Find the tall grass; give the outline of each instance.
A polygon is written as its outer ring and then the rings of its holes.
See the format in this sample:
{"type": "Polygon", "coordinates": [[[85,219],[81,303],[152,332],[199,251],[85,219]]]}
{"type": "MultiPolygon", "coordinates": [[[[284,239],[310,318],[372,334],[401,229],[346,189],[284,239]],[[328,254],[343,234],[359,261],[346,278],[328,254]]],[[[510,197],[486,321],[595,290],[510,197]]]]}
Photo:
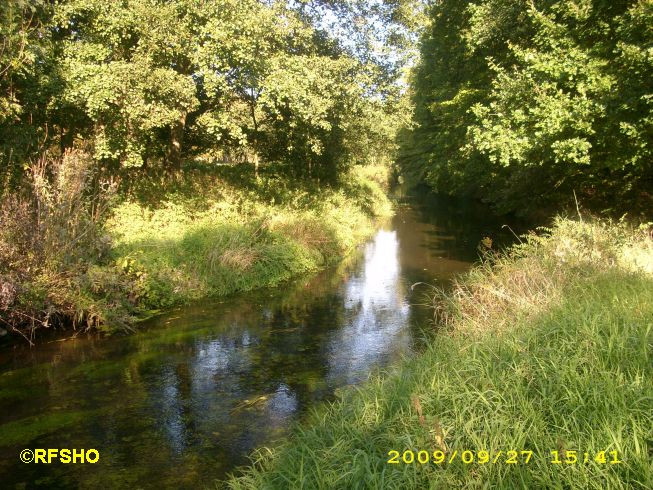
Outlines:
{"type": "Polygon", "coordinates": [[[3,198],[0,214],[0,320],[2,325],[31,339],[36,329],[66,322],[87,327],[96,326],[100,320],[103,300],[99,300],[92,290],[96,281],[94,268],[108,259],[111,242],[102,225],[115,195],[116,183],[100,180],[91,157],[81,151],[72,150],[59,157],[44,155],[29,167],[29,179],[23,191],[3,198]]]}
{"type": "Polygon", "coordinates": [[[284,446],[259,451],[252,466],[223,485],[233,489],[254,488],[639,488],[653,488],[653,368],[653,244],[649,233],[617,224],[558,220],[552,229],[528,237],[506,255],[496,257],[459,280],[451,294],[439,293],[439,319],[445,322],[448,332],[436,335],[424,352],[373,378],[363,386],[346,391],[338,400],[315,411],[284,446]],[[445,451],[447,464],[387,464],[389,451],[445,451]],[[492,457],[489,463],[464,464],[459,457],[464,451],[489,451],[492,457]],[[505,453],[511,450],[534,451],[530,463],[506,464],[505,453]],[[601,463],[600,451],[617,451],[620,464],[601,463]],[[563,464],[554,464],[552,451],[558,451],[563,464]],[[578,451],[576,465],[563,462],[573,460],[573,451],[578,451]],[[505,455],[492,463],[499,450],[505,455]],[[454,450],[459,456],[447,463],[454,450]]]}
{"type": "Polygon", "coordinates": [[[22,194],[3,198],[0,224],[0,335],[12,330],[32,342],[35,331],[57,325],[79,328],[130,329],[135,322],[156,310],[195,299],[278,284],[294,276],[334,263],[373,232],[376,218],[390,214],[390,204],[379,184],[370,177],[383,175],[381,171],[356,169],[344,176],[338,188],[322,188],[310,183],[293,184],[272,173],[258,177],[245,166],[234,167],[188,166],[182,173],[150,173],[125,180],[119,191],[115,182],[102,181],[91,158],[80,151],[71,151],[59,158],[45,157],[32,165],[30,182],[22,194]]]}

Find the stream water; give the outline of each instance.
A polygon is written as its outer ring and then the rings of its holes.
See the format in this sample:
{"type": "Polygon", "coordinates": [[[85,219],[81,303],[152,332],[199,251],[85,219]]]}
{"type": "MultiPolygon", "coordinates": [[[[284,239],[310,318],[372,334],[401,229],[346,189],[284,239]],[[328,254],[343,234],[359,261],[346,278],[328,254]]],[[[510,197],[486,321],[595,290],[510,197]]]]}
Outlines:
{"type": "Polygon", "coordinates": [[[454,274],[464,271],[478,258],[477,245],[486,234],[501,239],[501,223],[479,207],[430,197],[399,199],[395,217],[379,229],[375,236],[339,266],[270,290],[262,290],[175,309],[146,323],[134,335],[106,338],[79,336],[74,340],[56,340],[31,349],[23,345],[6,345],[0,349],[0,480],[2,488],[193,488],[210,485],[246,462],[252,450],[271,445],[320,401],[332,399],[340,388],[365,380],[370,373],[385,367],[416,350],[430,325],[431,311],[421,305],[427,287],[410,288],[416,282],[446,285],[454,274]],[[24,448],[97,449],[101,458],[96,464],[24,464],[18,457],[24,448]]]}

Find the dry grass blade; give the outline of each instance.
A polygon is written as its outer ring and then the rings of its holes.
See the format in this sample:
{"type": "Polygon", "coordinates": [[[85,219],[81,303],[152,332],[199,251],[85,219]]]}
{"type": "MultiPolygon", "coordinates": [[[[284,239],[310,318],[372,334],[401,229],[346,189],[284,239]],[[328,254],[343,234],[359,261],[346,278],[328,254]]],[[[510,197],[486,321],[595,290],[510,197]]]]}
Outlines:
{"type": "Polygon", "coordinates": [[[418,418],[420,425],[425,426],[426,422],[423,413],[421,404],[419,399],[417,395],[413,394],[412,396],[411,394],[411,401],[412,405],[415,409],[418,415],[418,418]]]}

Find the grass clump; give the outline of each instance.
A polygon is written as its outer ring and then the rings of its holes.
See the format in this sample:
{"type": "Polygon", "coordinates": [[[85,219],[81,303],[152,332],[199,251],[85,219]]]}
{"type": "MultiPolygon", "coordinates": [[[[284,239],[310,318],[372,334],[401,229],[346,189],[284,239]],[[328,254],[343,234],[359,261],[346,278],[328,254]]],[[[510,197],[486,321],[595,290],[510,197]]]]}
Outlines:
{"type": "Polygon", "coordinates": [[[560,220],[539,236],[531,234],[523,243],[461,277],[449,295],[438,295],[447,302],[437,311],[448,331],[434,337],[425,351],[339,397],[336,401],[317,410],[296,432],[288,443],[276,449],[259,451],[254,465],[224,484],[230,488],[652,488],[653,484],[653,366],[650,359],[653,346],[653,247],[647,230],[634,230],[622,224],[560,220]],[[387,464],[390,450],[414,451],[415,463],[387,464]],[[528,465],[519,454],[518,464],[506,464],[506,451],[534,451],[528,465]],[[464,450],[474,451],[474,462],[466,465],[459,458],[464,450]],[[447,463],[434,464],[433,451],[445,451],[447,463]],[[430,452],[430,463],[417,463],[418,450],[430,452]],[[483,465],[477,461],[479,451],[488,451],[491,460],[483,465]],[[557,451],[562,464],[554,464],[552,451],[557,451]],[[491,463],[499,450],[505,454],[497,463],[491,463]],[[609,464],[615,450],[621,463],[609,464]],[[606,463],[601,463],[601,451],[605,451],[606,463]],[[459,456],[448,463],[455,450],[459,456]]]}
{"type": "Polygon", "coordinates": [[[495,331],[514,325],[516,317],[525,321],[540,314],[561,301],[567,286],[590,280],[600,271],[615,270],[626,272],[653,274],[653,243],[648,237],[647,226],[634,230],[625,225],[598,221],[587,222],[556,218],[552,228],[539,228],[540,234],[532,233],[523,238],[508,254],[499,254],[491,250],[486,250],[486,260],[456,282],[452,294],[437,291],[433,296],[433,305],[438,323],[448,325],[457,331],[471,332],[487,330],[488,326],[495,331]]]}

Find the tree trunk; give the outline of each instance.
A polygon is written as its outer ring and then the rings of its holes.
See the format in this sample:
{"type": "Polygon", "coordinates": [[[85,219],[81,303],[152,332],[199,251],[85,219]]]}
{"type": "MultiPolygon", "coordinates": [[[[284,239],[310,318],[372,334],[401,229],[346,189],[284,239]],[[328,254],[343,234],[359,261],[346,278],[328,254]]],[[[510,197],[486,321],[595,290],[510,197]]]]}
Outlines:
{"type": "Polygon", "coordinates": [[[68,149],[72,148],[74,141],[74,132],[72,127],[65,129],[62,126],[60,129],[60,150],[62,154],[68,149]]]}
{"type": "Polygon", "coordinates": [[[186,122],[186,113],[182,113],[178,120],[171,126],[171,136],[168,154],[168,161],[172,169],[178,170],[181,169],[182,157],[182,148],[186,122]]]}
{"type": "Polygon", "coordinates": [[[249,142],[254,153],[255,176],[258,180],[259,174],[258,172],[259,168],[259,161],[257,139],[258,141],[258,125],[256,117],[256,104],[257,96],[255,93],[254,89],[252,89],[251,94],[250,111],[253,124],[254,128],[253,141],[249,142]]]}

